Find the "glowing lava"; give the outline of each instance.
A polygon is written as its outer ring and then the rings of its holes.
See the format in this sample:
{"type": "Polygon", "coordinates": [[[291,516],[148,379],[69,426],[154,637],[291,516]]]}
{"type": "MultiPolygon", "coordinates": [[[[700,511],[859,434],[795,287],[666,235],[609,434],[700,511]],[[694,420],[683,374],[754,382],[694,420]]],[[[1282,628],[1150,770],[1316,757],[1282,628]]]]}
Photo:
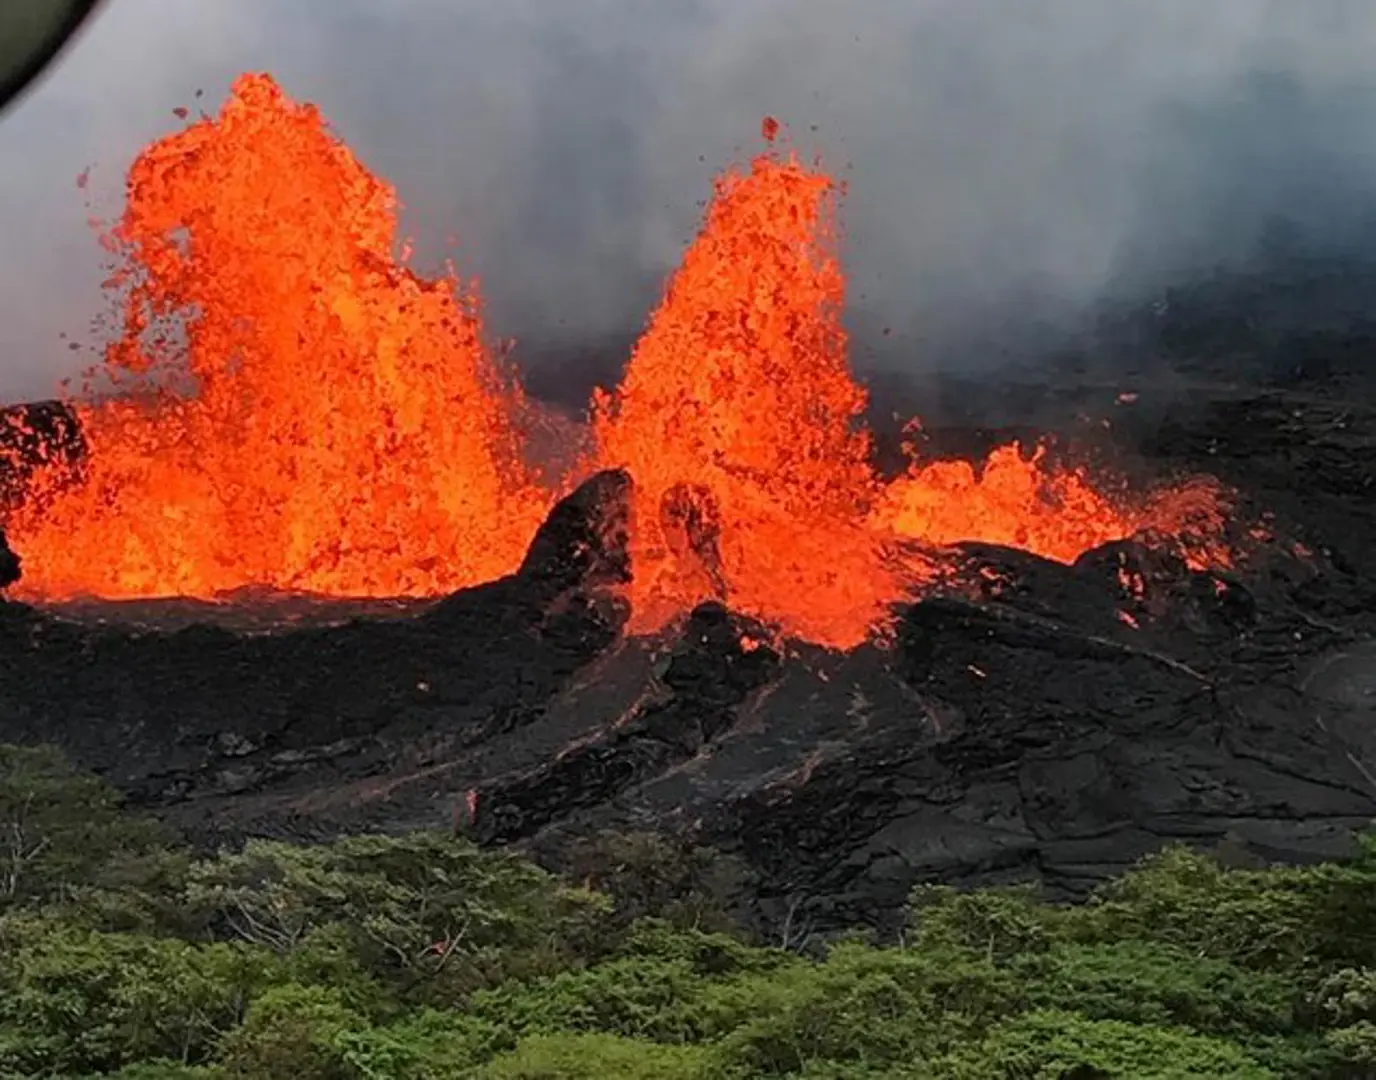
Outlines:
{"type": "Polygon", "coordinates": [[[128,204],[115,237],[131,260],[124,338],[108,351],[109,374],[152,376],[152,396],[78,407],[90,451],[88,481],[38,512],[20,510],[6,524],[26,560],[25,596],[49,599],[85,594],[119,597],[178,595],[205,597],[246,585],[334,594],[399,596],[436,593],[492,579],[514,568],[550,501],[521,467],[509,417],[515,394],[482,348],[478,315],[457,298],[452,281],[423,281],[396,264],[396,196],[329,133],[316,109],[291,103],[267,76],[243,76],[219,116],[154,143],[135,161],[128,179],[128,204]]]}
{"type": "MultiPolygon", "coordinates": [[[[242,76],[219,116],[152,144],[133,165],[117,240],[128,261],[124,338],[109,350],[107,373],[144,391],[77,406],[90,451],[85,479],[73,489],[39,491],[4,522],[27,570],[21,596],[42,601],[82,595],[207,597],[248,586],[359,596],[432,595],[510,573],[566,477],[541,481],[522,464],[521,391],[484,349],[475,299],[461,297],[453,280],[424,281],[396,261],[396,197],[329,133],[317,110],[290,102],[267,76],[242,76]]],[[[1201,482],[1134,502],[1017,446],[998,449],[983,463],[919,462],[891,482],[876,475],[840,320],[845,290],[834,234],[835,185],[823,172],[770,152],[720,179],[705,222],[633,354],[620,388],[593,403],[594,450],[581,469],[626,465],[637,483],[633,516],[633,630],[654,631],[706,598],[717,598],[788,633],[834,647],[852,647],[933,575],[932,550],[963,539],[1010,544],[1065,562],[1104,542],[1146,533],[1179,547],[1198,566],[1227,559],[1219,540],[1225,520],[1216,488],[1201,482]]]]}
{"type": "Polygon", "coordinates": [[[768,618],[800,638],[852,645],[904,589],[884,560],[879,536],[865,525],[869,507],[881,490],[869,463],[869,440],[855,423],[865,397],[850,375],[841,317],[844,283],[831,240],[832,185],[825,176],[796,164],[761,156],[746,174],[729,173],[720,180],[704,228],[689,250],[632,357],[617,395],[601,402],[595,422],[602,461],[627,467],[637,483],[632,559],[637,577],[631,593],[636,625],[647,628],[713,595],[740,611],[768,618]],[[720,519],[715,551],[675,552],[673,515],[665,502],[686,489],[720,519]],[[704,573],[702,564],[716,559],[718,573],[704,573]]]}
{"type": "Polygon", "coordinates": [[[994,449],[978,467],[966,461],[913,462],[906,473],[888,484],[870,524],[929,545],[944,546],[972,540],[1027,550],[1049,559],[1070,563],[1087,550],[1128,537],[1139,536],[1170,545],[1193,569],[1227,566],[1232,557],[1222,538],[1227,522],[1227,503],[1221,486],[1204,476],[1136,498],[1123,491],[1111,493],[1094,484],[1083,469],[1050,464],[1044,445],[1027,452],[1016,443],[994,449]]]}

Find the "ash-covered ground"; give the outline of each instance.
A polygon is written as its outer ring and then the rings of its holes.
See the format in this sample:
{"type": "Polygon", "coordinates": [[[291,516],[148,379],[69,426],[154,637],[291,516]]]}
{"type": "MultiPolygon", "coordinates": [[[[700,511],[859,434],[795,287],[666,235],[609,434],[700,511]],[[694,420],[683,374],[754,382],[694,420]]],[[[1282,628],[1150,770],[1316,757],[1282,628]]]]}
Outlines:
{"type": "Polygon", "coordinates": [[[649,640],[624,636],[626,475],[604,472],[558,506],[515,576],[428,604],[355,604],[247,596],[228,608],[187,602],[77,605],[46,611],[0,602],[0,741],[54,742],[146,806],[212,843],[257,834],[321,837],[347,830],[452,826],[487,844],[522,844],[556,867],[577,838],[600,829],[669,829],[742,857],[754,872],[753,895],[765,917],[802,912],[817,926],[886,922],[915,883],[1039,879],[1054,895],[1076,895],[1169,840],[1231,845],[1271,860],[1338,857],[1376,813],[1376,404],[1366,376],[1376,345],[1344,340],[1338,365],[1308,359],[1302,368],[1204,365],[1109,379],[1084,368],[992,385],[933,380],[912,390],[942,405],[926,436],[933,450],[968,453],[1030,428],[1092,433],[1146,474],[1208,470],[1241,492],[1240,513],[1265,524],[1272,538],[1234,574],[1200,573],[1135,542],[1096,549],[1070,567],[1011,550],[967,545],[952,589],[903,610],[893,642],[839,654],[799,645],[758,645],[767,635],[721,607],[703,606],[677,631],[649,640]]]}

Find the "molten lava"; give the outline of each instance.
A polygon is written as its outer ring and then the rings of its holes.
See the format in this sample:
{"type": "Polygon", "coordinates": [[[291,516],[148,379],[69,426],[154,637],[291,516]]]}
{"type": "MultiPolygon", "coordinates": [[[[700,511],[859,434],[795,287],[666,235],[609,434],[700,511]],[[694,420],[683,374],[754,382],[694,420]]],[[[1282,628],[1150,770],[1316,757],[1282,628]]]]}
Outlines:
{"type": "MultiPolygon", "coordinates": [[[[105,373],[121,393],[77,405],[90,455],[80,480],[35,484],[31,496],[3,522],[25,560],[24,597],[51,601],[80,595],[209,597],[245,586],[356,596],[433,595],[510,573],[554,498],[573,477],[538,478],[523,462],[521,390],[484,347],[474,295],[410,273],[396,258],[396,196],[334,138],[315,109],[290,102],[267,76],[242,76],[220,114],[151,145],[131,167],[127,207],[114,238],[127,260],[123,338],[109,349],[105,373]]],[[[1013,545],[1065,562],[1106,541],[1147,534],[1178,547],[1196,566],[1221,562],[1224,513],[1216,488],[1201,482],[1135,501],[1014,445],[995,450],[984,463],[918,461],[892,481],[876,474],[841,320],[845,286],[834,237],[835,185],[824,173],[772,152],[721,178],[701,233],[688,250],[616,390],[593,403],[594,448],[580,469],[626,466],[634,478],[632,628],[650,632],[710,597],[796,636],[841,648],[855,645],[933,577],[937,548],[966,539],[1013,545]]]]}
{"type": "Polygon", "coordinates": [[[972,540],[1027,550],[1052,560],[1069,563],[1090,549],[1132,536],[1143,536],[1172,545],[1192,569],[1226,566],[1232,559],[1221,539],[1227,524],[1225,499],[1218,484],[1201,476],[1135,500],[1122,491],[1114,497],[1092,483],[1084,470],[1050,465],[1045,445],[1026,453],[1016,443],[994,449],[979,467],[964,461],[913,462],[906,473],[888,484],[871,524],[929,545],[944,546],[972,540]]]}
{"type": "Polygon", "coordinates": [[[127,206],[115,238],[130,258],[124,337],[108,351],[107,372],[122,384],[137,375],[147,393],[79,407],[90,454],[87,481],[36,512],[14,514],[6,525],[26,558],[25,594],[35,598],[180,595],[206,597],[244,585],[354,595],[424,595],[478,583],[511,571],[551,500],[522,469],[510,419],[515,394],[482,347],[478,317],[447,281],[423,281],[396,263],[396,198],[326,128],[315,108],[293,104],[266,76],[244,76],[219,115],[151,145],[130,169],[127,206]]]}
{"type": "Polygon", "coordinates": [[[853,644],[904,590],[901,581],[885,563],[881,537],[865,523],[880,486],[869,462],[869,440],[855,423],[865,398],[849,372],[841,313],[845,284],[830,238],[833,186],[825,176],[796,164],[761,156],[746,174],[729,173],[720,180],[704,228],[690,248],[630,361],[618,393],[599,402],[595,423],[602,462],[627,467],[637,484],[633,537],[632,625],[648,628],[714,595],[742,612],[770,619],[791,634],[818,641],[853,644]],[[694,559],[675,556],[661,511],[667,493],[684,482],[710,493],[720,520],[720,582],[694,559]]]}

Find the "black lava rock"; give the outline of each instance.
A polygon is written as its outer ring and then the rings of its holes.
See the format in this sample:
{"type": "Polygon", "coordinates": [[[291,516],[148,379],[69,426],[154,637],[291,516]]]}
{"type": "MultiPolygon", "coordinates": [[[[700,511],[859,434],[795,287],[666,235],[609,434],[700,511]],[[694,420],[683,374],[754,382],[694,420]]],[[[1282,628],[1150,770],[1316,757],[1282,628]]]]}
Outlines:
{"type": "Polygon", "coordinates": [[[9,547],[4,532],[0,529],[0,590],[16,583],[21,578],[21,560],[18,554],[9,547]]]}

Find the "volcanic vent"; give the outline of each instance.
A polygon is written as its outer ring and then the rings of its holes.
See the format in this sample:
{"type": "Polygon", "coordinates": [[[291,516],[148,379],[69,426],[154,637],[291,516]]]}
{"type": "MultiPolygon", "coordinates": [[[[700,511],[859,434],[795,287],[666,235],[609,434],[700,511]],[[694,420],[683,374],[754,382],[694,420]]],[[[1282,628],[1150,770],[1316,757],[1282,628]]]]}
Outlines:
{"type": "Polygon", "coordinates": [[[934,455],[915,424],[904,469],[880,471],[848,356],[832,179],[771,145],[745,169],[728,171],[616,388],[595,397],[585,426],[552,418],[486,346],[475,285],[419,276],[397,259],[396,197],[305,107],[257,74],[239,79],[222,111],[148,147],[130,170],[127,207],[113,234],[125,328],[104,362],[101,396],[63,403],[76,434],[45,439],[22,408],[0,438],[4,526],[24,570],[0,616],[0,739],[57,739],[138,796],[201,830],[322,832],[369,823],[458,825],[489,842],[527,841],[557,854],[567,831],[635,823],[682,829],[747,854],[773,893],[800,891],[840,906],[893,905],[915,879],[1035,870],[1071,889],[1169,836],[1211,837],[1239,829],[1280,855],[1330,850],[1350,824],[1376,812],[1362,749],[1285,680],[1301,662],[1354,639],[1344,613],[1303,607],[1340,570],[1259,539],[1223,484],[1162,459],[1167,483],[1131,485],[1048,444],[1005,442],[977,460],[934,455]],[[219,628],[96,627],[56,616],[78,598],[241,600],[246,591],[431,602],[420,614],[250,636],[219,628]],[[552,431],[566,439],[559,454],[533,452],[552,431]]]}

